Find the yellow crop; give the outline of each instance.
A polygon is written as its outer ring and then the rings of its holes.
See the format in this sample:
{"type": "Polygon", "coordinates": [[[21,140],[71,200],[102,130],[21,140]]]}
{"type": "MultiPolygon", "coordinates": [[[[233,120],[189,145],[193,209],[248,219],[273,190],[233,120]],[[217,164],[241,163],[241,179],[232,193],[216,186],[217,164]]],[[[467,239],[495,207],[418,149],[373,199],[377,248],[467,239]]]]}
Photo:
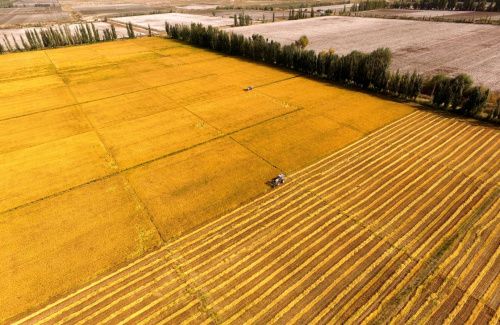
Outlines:
{"type": "Polygon", "coordinates": [[[254,198],[268,190],[264,182],[281,171],[291,172],[319,159],[374,130],[412,111],[411,107],[299,77],[294,73],[187,46],[178,42],[156,38],[138,39],[0,56],[0,236],[2,243],[0,254],[0,302],[0,322],[44,303],[95,278],[100,274],[157,246],[160,233],[164,239],[181,234],[254,198]],[[244,92],[247,86],[253,86],[255,90],[244,92]]]}

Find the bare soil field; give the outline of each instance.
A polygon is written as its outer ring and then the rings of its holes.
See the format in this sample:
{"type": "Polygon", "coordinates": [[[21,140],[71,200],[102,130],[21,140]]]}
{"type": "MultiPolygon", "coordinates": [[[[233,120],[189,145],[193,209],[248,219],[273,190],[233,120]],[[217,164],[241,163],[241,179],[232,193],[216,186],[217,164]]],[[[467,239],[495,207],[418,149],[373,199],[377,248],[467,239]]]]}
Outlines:
{"type": "Polygon", "coordinates": [[[0,8],[0,28],[8,28],[16,26],[27,25],[35,26],[36,25],[54,23],[61,23],[70,22],[74,20],[71,14],[62,11],[61,8],[28,7],[26,8],[0,8]]]}
{"type": "Polygon", "coordinates": [[[404,20],[332,16],[249,26],[233,28],[228,30],[248,36],[256,33],[285,44],[290,44],[296,40],[302,35],[306,35],[310,42],[308,48],[318,51],[332,49],[341,55],[354,50],[371,51],[380,47],[389,47],[393,53],[392,70],[411,71],[415,70],[428,75],[440,73],[453,74],[464,72],[471,75],[473,79],[495,90],[500,90],[500,30],[499,26],[404,20]]]}
{"type": "Polygon", "coordinates": [[[207,26],[210,25],[217,27],[231,26],[233,23],[233,19],[213,16],[198,15],[177,13],[168,13],[164,14],[146,15],[141,16],[121,17],[113,18],[112,21],[123,23],[131,22],[133,25],[148,29],[148,25],[153,29],[157,31],[165,31],[165,21],[172,25],[179,24],[184,24],[189,25],[192,23],[200,23],[207,26]]]}
{"type": "Polygon", "coordinates": [[[500,210],[500,131],[491,127],[419,110],[387,126],[317,162],[291,174],[287,184],[166,244],[159,249],[41,309],[19,320],[16,324],[49,323],[195,323],[199,324],[238,323],[351,324],[368,323],[499,324],[500,266],[499,262],[500,228],[498,217],[500,210]]]}
{"type": "Polygon", "coordinates": [[[382,17],[395,17],[399,16],[404,17],[427,18],[432,17],[432,18],[441,17],[452,20],[453,19],[471,19],[489,18],[493,20],[497,20],[500,19],[500,13],[496,12],[467,11],[434,10],[417,10],[395,9],[378,9],[364,12],[359,12],[358,15],[374,15],[382,17]]]}
{"type": "Polygon", "coordinates": [[[180,9],[191,10],[211,10],[216,9],[218,5],[214,4],[192,4],[190,5],[181,6],[177,7],[180,9]]]}
{"type": "Polygon", "coordinates": [[[307,79],[290,72],[191,47],[175,41],[152,37],[38,51],[0,55],[0,237],[2,241],[0,272],[0,323],[36,308],[95,279],[99,276],[156,248],[164,241],[168,241],[269,191],[265,182],[281,171],[288,173],[304,167],[361,138],[373,131],[415,111],[410,106],[307,79]],[[256,88],[250,92],[242,90],[250,84],[256,88]]]}

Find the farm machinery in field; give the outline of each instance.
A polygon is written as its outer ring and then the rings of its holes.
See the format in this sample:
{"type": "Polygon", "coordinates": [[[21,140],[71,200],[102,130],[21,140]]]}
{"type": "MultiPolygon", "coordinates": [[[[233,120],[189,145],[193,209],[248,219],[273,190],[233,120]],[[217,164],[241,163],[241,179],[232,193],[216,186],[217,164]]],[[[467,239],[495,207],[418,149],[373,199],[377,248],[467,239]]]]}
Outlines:
{"type": "Polygon", "coordinates": [[[275,177],[268,182],[268,185],[272,187],[273,188],[277,187],[284,184],[286,180],[286,176],[282,173],[281,173],[275,177]]]}

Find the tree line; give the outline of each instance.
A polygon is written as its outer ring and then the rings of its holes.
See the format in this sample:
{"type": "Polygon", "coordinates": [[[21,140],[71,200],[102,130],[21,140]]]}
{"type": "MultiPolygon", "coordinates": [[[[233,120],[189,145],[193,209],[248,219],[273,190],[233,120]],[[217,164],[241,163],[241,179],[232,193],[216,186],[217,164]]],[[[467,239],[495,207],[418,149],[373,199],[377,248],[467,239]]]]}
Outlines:
{"type": "MultiPolygon", "coordinates": [[[[344,55],[339,55],[331,50],[318,53],[300,46],[301,42],[283,46],[278,42],[266,40],[262,35],[255,34],[249,37],[218,29],[211,26],[206,27],[200,24],[182,25],[171,25],[165,22],[165,31],[169,37],[201,47],[224,53],[230,55],[237,56],[297,71],[303,74],[312,76],[336,83],[406,99],[415,100],[422,91],[424,85],[424,77],[416,72],[389,72],[392,55],[388,48],[380,48],[368,53],[357,51],[344,55]]],[[[442,76],[437,76],[425,83],[428,88],[431,81],[433,86],[431,95],[435,106],[455,113],[466,114],[473,116],[485,107],[488,96],[489,90],[481,87],[473,86],[470,77],[463,82],[464,75],[453,78],[442,76]]]]}
{"type": "Polygon", "coordinates": [[[450,77],[440,74],[435,76],[428,82],[427,87],[428,88],[432,87],[432,102],[436,107],[456,113],[465,115],[474,116],[479,113],[479,109],[485,107],[489,96],[489,89],[479,86],[473,86],[473,82],[469,75],[464,74],[460,74],[454,77],[450,77]]]}
{"type": "Polygon", "coordinates": [[[184,41],[195,45],[231,55],[238,56],[294,70],[304,74],[309,75],[336,82],[374,91],[390,93],[403,98],[416,98],[423,84],[423,77],[416,73],[389,73],[389,67],[392,53],[386,48],[381,48],[369,53],[354,51],[345,55],[339,55],[331,51],[324,51],[317,54],[315,51],[304,49],[307,44],[305,40],[298,41],[292,44],[283,46],[278,42],[266,40],[262,35],[255,34],[251,37],[245,37],[239,34],[230,33],[210,26],[206,27],[200,24],[182,25],[170,25],[166,23],[166,32],[171,38],[184,41]]]}
{"type": "Polygon", "coordinates": [[[361,1],[358,3],[353,4],[353,5],[350,9],[350,11],[356,12],[361,11],[365,11],[377,9],[386,8],[388,4],[385,0],[375,0],[369,1],[371,0],[367,0],[365,1],[361,1]]]}
{"type": "Polygon", "coordinates": [[[288,20],[296,20],[308,18],[313,18],[315,17],[315,13],[313,8],[312,6],[309,13],[306,8],[304,11],[301,7],[297,10],[293,9],[289,10],[288,16],[288,20]]]}
{"type": "Polygon", "coordinates": [[[243,14],[245,13],[243,11],[242,13],[234,15],[234,26],[247,26],[252,24],[252,20],[251,16],[243,14]]]}
{"type": "Polygon", "coordinates": [[[76,26],[73,30],[67,25],[42,29],[26,29],[24,35],[19,36],[19,43],[12,34],[10,39],[5,33],[3,36],[4,45],[0,44],[0,54],[5,52],[28,51],[72,45],[88,44],[100,42],[116,40],[117,34],[113,24],[110,29],[105,29],[100,32],[93,23],[87,23],[76,26]]]}
{"type": "Polygon", "coordinates": [[[408,8],[423,10],[456,10],[479,11],[500,11],[500,0],[494,0],[488,1],[482,0],[478,1],[472,0],[465,0],[461,1],[453,0],[427,0],[409,1],[405,0],[390,3],[389,7],[397,9],[410,9],[408,8]]]}

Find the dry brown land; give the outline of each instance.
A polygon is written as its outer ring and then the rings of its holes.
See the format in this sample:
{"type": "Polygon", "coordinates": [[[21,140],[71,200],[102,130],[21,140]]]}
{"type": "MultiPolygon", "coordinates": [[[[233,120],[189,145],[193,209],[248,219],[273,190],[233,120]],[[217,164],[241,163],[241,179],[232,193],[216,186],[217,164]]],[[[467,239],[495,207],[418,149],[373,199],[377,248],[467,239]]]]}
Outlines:
{"type": "Polygon", "coordinates": [[[265,182],[281,171],[288,173],[301,168],[365,136],[374,130],[415,111],[412,107],[300,77],[291,72],[228,57],[162,38],[143,38],[41,51],[8,54],[0,56],[0,235],[2,242],[0,272],[0,322],[38,307],[95,279],[99,276],[158,247],[162,238],[167,241],[235,208],[268,191],[265,182]],[[242,90],[249,85],[256,87],[251,93],[242,90]]]}
{"type": "Polygon", "coordinates": [[[359,15],[378,16],[382,18],[387,17],[393,18],[394,17],[428,18],[442,18],[450,21],[464,19],[469,20],[476,20],[489,18],[492,20],[496,20],[500,19],[500,13],[496,12],[468,11],[460,11],[438,10],[415,10],[393,9],[378,9],[362,12],[356,13],[359,15]]]}
{"type": "Polygon", "coordinates": [[[403,324],[410,323],[499,324],[500,265],[499,261],[500,229],[498,218],[500,211],[500,133],[497,129],[421,111],[409,115],[373,133],[359,141],[291,175],[289,183],[276,190],[163,246],[159,249],[21,320],[20,323],[121,323],[274,323],[386,323],[403,324]]]}
{"type": "Polygon", "coordinates": [[[136,26],[144,28],[148,28],[148,26],[157,31],[165,31],[165,21],[172,25],[181,24],[189,25],[192,23],[201,24],[206,26],[210,25],[216,27],[232,26],[233,22],[233,19],[214,16],[174,13],[166,13],[164,14],[159,14],[135,16],[113,18],[113,21],[123,23],[127,23],[129,22],[136,26]]]}
{"type": "Polygon", "coordinates": [[[276,40],[284,44],[290,44],[296,40],[302,35],[306,35],[310,42],[309,48],[317,51],[333,49],[341,55],[355,50],[370,51],[380,47],[389,47],[393,53],[392,70],[418,71],[428,75],[440,73],[455,74],[463,72],[471,75],[477,82],[496,90],[500,90],[500,62],[499,58],[500,48],[500,26],[473,24],[465,24],[438,22],[428,22],[408,20],[332,16],[282,22],[271,24],[262,24],[228,29],[237,33],[241,33],[247,36],[257,33],[267,38],[276,40]]]}

